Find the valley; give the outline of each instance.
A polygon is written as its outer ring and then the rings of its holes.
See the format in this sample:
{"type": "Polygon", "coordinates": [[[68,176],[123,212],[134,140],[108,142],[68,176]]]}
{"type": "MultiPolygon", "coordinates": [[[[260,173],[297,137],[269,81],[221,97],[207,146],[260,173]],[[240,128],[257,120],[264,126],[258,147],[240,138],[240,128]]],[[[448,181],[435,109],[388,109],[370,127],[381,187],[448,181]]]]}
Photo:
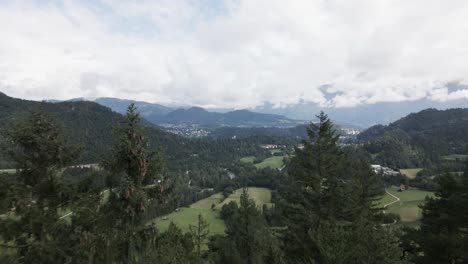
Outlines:
{"type": "Polygon", "coordinates": [[[322,0],[309,1],[247,0],[0,0],[0,215],[0,264],[468,264],[468,6],[468,1],[322,0]]]}
{"type": "MultiPolygon", "coordinates": [[[[61,169],[48,171],[61,181],[67,194],[58,200],[54,200],[56,210],[45,210],[39,221],[67,228],[89,221],[88,216],[103,221],[99,233],[119,230],[118,224],[128,222],[131,226],[137,215],[142,228],[158,232],[158,239],[182,239],[188,246],[199,235],[200,254],[219,254],[214,251],[217,246],[230,245],[241,234],[244,227],[255,225],[256,237],[269,237],[270,243],[279,243],[301,225],[315,221],[304,214],[316,215],[327,214],[331,218],[355,224],[348,208],[372,206],[365,199],[379,199],[369,210],[384,210],[383,219],[370,222],[375,228],[398,228],[407,227],[417,231],[424,222],[422,211],[427,206],[426,199],[443,199],[435,194],[442,186],[439,180],[463,182],[467,152],[458,145],[465,141],[465,135],[456,131],[465,126],[465,119],[457,117],[468,113],[460,110],[450,110],[438,112],[431,110],[412,115],[387,126],[376,126],[363,131],[343,127],[333,130],[332,121],[323,113],[319,114],[320,122],[289,127],[245,127],[239,123],[220,124],[174,123],[163,128],[139,117],[136,107],[131,106],[125,116],[96,103],[77,100],[69,102],[40,103],[2,96],[0,102],[4,110],[0,116],[4,124],[0,129],[7,133],[30,131],[19,128],[59,121],[63,126],[50,126],[64,136],[48,142],[47,149],[63,144],[70,147],[61,147],[50,153],[61,153],[67,162],[56,156],[56,163],[61,169]],[[451,150],[438,148],[434,151],[433,141],[437,139],[436,144],[452,144],[451,150]],[[432,126],[421,125],[415,120],[436,118],[432,126]],[[358,189],[362,190],[366,198],[362,200],[357,199],[354,192],[358,189]],[[334,208],[338,213],[322,212],[318,208],[334,208]],[[450,123],[449,132],[440,128],[445,121],[450,123]],[[315,137],[310,135],[310,131],[318,131],[321,126],[323,131],[315,137]],[[145,158],[140,159],[127,153],[140,153],[145,158]],[[128,133],[142,133],[135,137],[125,138],[128,133]],[[137,175],[145,175],[146,180],[138,182],[137,175]],[[145,149],[139,152],[131,152],[126,148],[145,149]],[[34,118],[46,118],[44,122],[33,122],[34,118]],[[320,176],[321,170],[326,171],[328,176],[320,176]],[[115,223],[105,218],[120,219],[115,223]],[[338,198],[336,205],[329,202],[338,198]],[[296,217],[305,217],[299,223],[296,217]],[[128,140],[128,145],[118,143],[128,140]]],[[[27,216],[11,204],[17,204],[16,198],[23,190],[21,183],[30,174],[35,175],[40,171],[27,167],[37,161],[29,152],[17,152],[16,157],[4,151],[0,156],[1,221],[14,223],[27,216]],[[22,159],[31,159],[30,163],[16,163],[22,159]]],[[[2,139],[6,148],[11,148],[11,142],[25,139],[20,135],[12,140],[2,139]]],[[[207,113],[202,109],[179,111],[190,116],[192,111],[202,115],[207,113]]],[[[5,245],[12,245],[7,236],[0,236],[5,245]]],[[[17,251],[8,249],[3,256],[15,255],[17,251]]],[[[247,112],[240,112],[244,115],[260,116],[247,112]]],[[[36,199],[28,203],[35,208],[36,199]]],[[[216,118],[223,115],[207,114],[216,118]]]]}

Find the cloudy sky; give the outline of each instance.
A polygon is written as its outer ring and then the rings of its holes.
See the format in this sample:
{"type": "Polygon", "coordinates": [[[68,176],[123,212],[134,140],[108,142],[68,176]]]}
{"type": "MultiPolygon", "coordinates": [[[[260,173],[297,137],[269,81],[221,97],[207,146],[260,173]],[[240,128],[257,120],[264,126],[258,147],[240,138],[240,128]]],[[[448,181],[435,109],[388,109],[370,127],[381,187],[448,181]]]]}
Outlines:
{"type": "Polygon", "coordinates": [[[302,101],[309,101],[329,106],[346,107],[379,102],[413,100],[424,98],[440,102],[468,97],[468,59],[468,0],[302,0],[101,0],[63,1],[29,0],[0,0],[0,90],[11,96],[30,99],[66,99],[76,97],[115,97],[165,103],[238,108],[258,106],[267,101],[277,105],[293,104],[302,101]],[[449,82],[458,82],[460,89],[446,88],[449,82]]]}

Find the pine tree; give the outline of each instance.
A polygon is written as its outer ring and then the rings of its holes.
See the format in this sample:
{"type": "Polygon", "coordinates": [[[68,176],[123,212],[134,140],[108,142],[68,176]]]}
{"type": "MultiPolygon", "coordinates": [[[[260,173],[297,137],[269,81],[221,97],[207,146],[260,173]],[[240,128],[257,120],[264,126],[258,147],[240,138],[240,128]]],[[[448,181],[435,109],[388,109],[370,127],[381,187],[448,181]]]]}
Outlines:
{"type": "Polygon", "coordinates": [[[183,233],[175,224],[171,222],[167,231],[158,236],[156,243],[158,245],[154,249],[149,252],[150,256],[144,260],[146,261],[141,261],[141,263],[154,263],[169,264],[178,263],[182,264],[187,263],[195,263],[200,260],[196,258],[193,253],[194,249],[194,246],[191,235],[190,233],[183,233]]]}
{"type": "Polygon", "coordinates": [[[285,250],[293,262],[319,263],[405,263],[400,260],[402,253],[399,248],[394,234],[382,228],[381,217],[382,213],[375,202],[382,193],[381,185],[367,162],[353,160],[345,155],[338,143],[338,138],[331,122],[323,112],[318,116],[319,120],[318,126],[313,124],[308,129],[309,140],[304,142],[304,150],[296,149],[296,155],[290,165],[290,183],[286,197],[288,204],[284,209],[288,226],[284,239],[285,250]],[[392,257],[382,258],[391,252],[392,257]]]}
{"type": "Polygon", "coordinates": [[[287,254],[297,261],[309,261],[319,256],[319,247],[309,235],[310,232],[315,233],[323,222],[335,221],[343,216],[344,185],[342,181],[344,162],[344,154],[338,144],[339,137],[334,129],[332,122],[322,111],[317,117],[319,120],[318,124],[310,124],[307,130],[309,139],[304,141],[304,150],[296,149],[296,154],[289,166],[289,185],[285,197],[288,203],[284,210],[289,229],[284,238],[287,254]]]}
{"type": "Polygon", "coordinates": [[[318,219],[333,219],[341,216],[342,210],[340,200],[343,196],[342,191],[342,183],[344,160],[344,154],[338,144],[339,136],[336,131],[332,122],[323,111],[317,117],[319,120],[318,124],[311,123],[307,130],[309,140],[304,141],[304,150],[296,149],[296,156],[292,159],[290,167],[290,173],[293,183],[297,187],[307,196],[313,199],[319,199],[316,201],[308,201],[318,207],[315,209],[318,219]]]}
{"type": "Polygon", "coordinates": [[[383,185],[376,174],[371,169],[368,163],[364,161],[353,161],[350,168],[351,172],[351,177],[346,185],[348,197],[346,203],[346,207],[343,219],[352,222],[364,219],[380,224],[382,212],[378,205],[378,201],[383,192],[383,185]]]}
{"type": "Polygon", "coordinates": [[[197,258],[198,258],[200,263],[202,263],[201,253],[201,249],[207,239],[209,235],[209,223],[204,219],[200,213],[199,213],[198,217],[198,221],[196,226],[192,225],[189,226],[190,231],[194,240],[194,243],[196,248],[197,258]]]}
{"type": "Polygon", "coordinates": [[[78,148],[66,144],[60,127],[52,117],[41,110],[32,113],[24,120],[17,123],[9,134],[9,138],[12,144],[11,156],[17,167],[18,181],[15,191],[15,203],[10,213],[11,217],[0,220],[0,234],[3,240],[11,243],[5,247],[14,248],[17,261],[21,263],[64,263],[70,260],[71,252],[61,242],[69,231],[65,221],[61,220],[59,212],[65,208],[70,196],[62,181],[62,168],[76,158],[78,153],[78,148]]]}
{"type": "Polygon", "coordinates": [[[120,135],[109,158],[103,162],[103,167],[108,175],[109,199],[102,207],[101,212],[105,236],[106,258],[110,260],[114,259],[124,263],[137,263],[142,261],[155,245],[155,239],[150,236],[157,234],[153,226],[145,224],[159,213],[158,207],[164,207],[167,202],[167,197],[170,190],[168,186],[168,178],[161,174],[159,160],[154,152],[149,151],[149,145],[143,129],[140,125],[141,120],[135,106],[131,104],[128,108],[124,125],[120,130],[120,135]]]}
{"type": "Polygon", "coordinates": [[[209,246],[212,260],[216,263],[245,263],[250,264],[273,263],[282,263],[283,259],[282,253],[278,244],[278,240],[270,232],[267,228],[264,218],[253,200],[249,198],[248,190],[244,187],[240,199],[240,204],[238,208],[231,208],[237,211],[230,214],[230,218],[225,220],[226,224],[226,237],[215,237],[210,240],[209,246]]]}
{"type": "Polygon", "coordinates": [[[415,263],[421,264],[430,263],[436,264],[448,263],[455,264],[468,262],[468,235],[467,231],[468,226],[467,221],[467,206],[468,200],[466,194],[467,189],[464,184],[466,177],[459,183],[449,174],[441,176],[438,180],[439,190],[435,193],[436,198],[427,197],[423,206],[421,225],[419,229],[406,229],[406,234],[404,237],[404,247],[415,263]]]}

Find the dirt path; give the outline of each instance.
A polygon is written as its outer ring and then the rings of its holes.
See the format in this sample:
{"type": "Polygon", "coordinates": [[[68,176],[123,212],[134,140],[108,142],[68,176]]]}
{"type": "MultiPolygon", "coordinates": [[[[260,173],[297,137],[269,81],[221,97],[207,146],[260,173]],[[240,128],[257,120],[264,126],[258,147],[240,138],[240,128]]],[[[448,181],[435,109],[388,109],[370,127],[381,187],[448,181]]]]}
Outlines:
{"type": "Polygon", "coordinates": [[[399,198],[396,196],[387,191],[387,189],[385,189],[385,192],[396,200],[390,203],[384,205],[383,207],[385,208],[395,203],[400,202],[400,198],[399,198]]]}

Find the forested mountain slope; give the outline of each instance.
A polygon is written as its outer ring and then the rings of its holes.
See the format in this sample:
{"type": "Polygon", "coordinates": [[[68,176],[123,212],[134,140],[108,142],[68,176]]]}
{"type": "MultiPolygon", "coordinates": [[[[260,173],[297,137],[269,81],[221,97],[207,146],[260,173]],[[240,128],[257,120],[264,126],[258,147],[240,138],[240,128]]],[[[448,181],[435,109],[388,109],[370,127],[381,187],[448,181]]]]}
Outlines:
{"type": "MultiPolygon", "coordinates": [[[[56,103],[51,103],[23,100],[9,97],[4,94],[0,94],[0,129],[4,130],[11,125],[13,121],[20,119],[29,112],[40,109],[50,113],[61,123],[68,141],[72,144],[80,145],[82,147],[81,156],[78,162],[85,163],[98,161],[108,150],[109,146],[112,142],[115,127],[123,120],[123,115],[114,112],[108,108],[93,102],[79,101],[72,101],[56,103]]],[[[161,147],[170,154],[168,146],[172,144],[183,144],[185,140],[177,136],[152,127],[148,127],[151,144],[155,147],[161,147]]]]}
{"type": "Polygon", "coordinates": [[[359,135],[358,139],[366,144],[365,147],[375,157],[376,161],[392,166],[399,167],[424,166],[424,163],[437,161],[442,155],[457,154],[467,154],[468,132],[468,109],[457,108],[446,110],[427,109],[420,112],[411,114],[387,126],[379,125],[371,127],[359,135]]]}
{"type": "MultiPolygon", "coordinates": [[[[124,120],[122,115],[96,103],[84,101],[73,101],[54,103],[31,101],[12,98],[0,93],[0,130],[5,131],[15,121],[20,119],[30,112],[41,108],[55,117],[63,127],[67,141],[72,144],[82,146],[81,156],[75,163],[93,163],[98,162],[109,152],[109,148],[114,139],[115,129],[124,120]]],[[[261,149],[257,138],[245,138],[238,140],[228,138],[218,139],[207,138],[203,139],[188,139],[161,130],[145,121],[147,134],[151,150],[161,150],[171,172],[185,172],[190,171],[193,179],[210,174],[216,182],[222,175],[226,174],[226,168],[235,167],[241,157],[255,155],[266,150],[261,149]]],[[[8,162],[5,153],[0,153],[0,168],[12,168],[12,164],[8,162]]],[[[210,186],[210,182],[204,179],[206,185],[210,186]]]]}
{"type": "Polygon", "coordinates": [[[301,122],[299,121],[289,119],[283,116],[277,115],[258,113],[245,110],[237,110],[225,113],[210,112],[200,107],[192,107],[188,109],[178,109],[169,113],[160,119],[157,123],[180,124],[197,124],[203,126],[211,126],[215,127],[220,126],[253,126],[251,127],[266,126],[278,127],[287,126],[293,126],[301,122]]]}

